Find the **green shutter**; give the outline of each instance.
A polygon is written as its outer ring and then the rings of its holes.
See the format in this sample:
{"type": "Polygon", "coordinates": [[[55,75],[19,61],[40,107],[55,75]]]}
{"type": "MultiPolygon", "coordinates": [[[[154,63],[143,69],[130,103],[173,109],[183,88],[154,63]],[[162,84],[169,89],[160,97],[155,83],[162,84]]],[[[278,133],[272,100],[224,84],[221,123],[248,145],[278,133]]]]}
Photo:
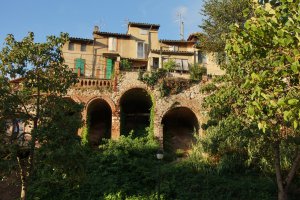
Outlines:
{"type": "Polygon", "coordinates": [[[75,64],[76,62],[75,67],[75,72],[78,73],[78,69],[80,69],[80,75],[84,75],[84,71],[85,61],[84,59],[79,58],[75,60],[75,64]]]}
{"type": "Polygon", "coordinates": [[[113,59],[107,59],[106,68],[106,79],[111,79],[112,74],[113,70],[113,64],[114,64],[112,60],[113,59]]]}

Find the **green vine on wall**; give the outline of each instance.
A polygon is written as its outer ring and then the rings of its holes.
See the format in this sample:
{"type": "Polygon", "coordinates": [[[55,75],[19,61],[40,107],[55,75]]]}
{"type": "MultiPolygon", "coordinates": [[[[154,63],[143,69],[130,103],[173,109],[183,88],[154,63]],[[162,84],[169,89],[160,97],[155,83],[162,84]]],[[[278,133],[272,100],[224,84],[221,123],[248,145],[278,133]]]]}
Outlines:
{"type": "Polygon", "coordinates": [[[83,129],[82,133],[82,137],[81,142],[83,146],[84,144],[84,146],[89,144],[89,135],[90,123],[89,116],[87,116],[86,123],[86,124],[83,129]]]}
{"type": "Polygon", "coordinates": [[[155,104],[156,106],[155,98],[153,94],[150,94],[151,99],[152,103],[152,105],[150,111],[149,123],[148,134],[148,139],[150,140],[154,139],[154,125],[155,109],[155,104]]]}

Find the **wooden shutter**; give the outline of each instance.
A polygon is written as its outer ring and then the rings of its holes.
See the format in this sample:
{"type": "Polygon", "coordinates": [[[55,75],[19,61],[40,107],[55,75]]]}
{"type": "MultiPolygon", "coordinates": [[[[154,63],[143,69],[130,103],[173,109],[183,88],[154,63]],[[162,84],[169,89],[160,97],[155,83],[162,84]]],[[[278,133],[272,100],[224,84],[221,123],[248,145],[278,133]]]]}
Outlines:
{"type": "Polygon", "coordinates": [[[80,71],[80,75],[84,75],[84,72],[85,60],[80,58],[76,58],[78,59],[75,59],[75,71],[77,74],[79,69],[80,71]]]}
{"type": "Polygon", "coordinates": [[[113,63],[112,59],[107,58],[109,59],[107,59],[106,70],[106,79],[111,79],[113,67],[113,63]]]}

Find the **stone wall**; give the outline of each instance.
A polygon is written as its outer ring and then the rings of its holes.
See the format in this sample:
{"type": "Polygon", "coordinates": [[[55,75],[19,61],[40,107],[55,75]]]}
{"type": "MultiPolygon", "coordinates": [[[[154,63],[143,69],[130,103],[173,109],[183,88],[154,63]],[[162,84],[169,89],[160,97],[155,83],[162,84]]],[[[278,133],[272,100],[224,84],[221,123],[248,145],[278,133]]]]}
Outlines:
{"type": "MultiPolygon", "coordinates": [[[[89,105],[93,100],[98,99],[102,99],[106,101],[110,106],[112,111],[112,131],[111,135],[112,139],[117,139],[120,135],[120,100],[123,94],[127,91],[134,88],[141,88],[145,90],[153,97],[154,97],[155,103],[154,130],[154,134],[158,139],[162,140],[163,136],[161,123],[164,116],[169,110],[178,107],[185,107],[190,109],[194,113],[197,118],[200,127],[202,122],[204,118],[201,114],[201,104],[203,99],[203,95],[199,93],[199,88],[200,84],[193,85],[189,88],[178,94],[165,97],[161,97],[160,91],[156,88],[152,89],[142,82],[138,80],[138,72],[122,72],[117,75],[115,81],[116,84],[109,87],[99,87],[99,85],[82,86],[80,85],[69,90],[68,94],[71,98],[77,102],[82,102],[85,106],[82,114],[85,121],[87,114],[87,109],[89,105]]],[[[201,136],[201,129],[199,133],[201,136]]]]}

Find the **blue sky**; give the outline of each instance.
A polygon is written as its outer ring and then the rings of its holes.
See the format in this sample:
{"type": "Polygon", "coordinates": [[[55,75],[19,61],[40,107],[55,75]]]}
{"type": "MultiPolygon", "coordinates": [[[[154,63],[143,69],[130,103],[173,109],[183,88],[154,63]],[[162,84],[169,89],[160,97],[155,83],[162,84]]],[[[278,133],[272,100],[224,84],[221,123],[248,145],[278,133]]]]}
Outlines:
{"type": "Polygon", "coordinates": [[[199,13],[203,4],[203,0],[0,0],[1,5],[0,18],[0,45],[1,47],[7,34],[12,33],[18,39],[24,38],[30,30],[35,33],[36,42],[44,42],[47,35],[57,35],[61,32],[68,32],[72,37],[92,38],[92,32],[94,25],[100,26],[101,31],[126,33],[126,19],[135,22],[155,23],[161,25],[159,35],[159,39],[179,39],[179,23],[176,13],[181,12],[185,23],[185,39],[190,33],[200,31],[199,25],[202,19],[199,13]]]}

